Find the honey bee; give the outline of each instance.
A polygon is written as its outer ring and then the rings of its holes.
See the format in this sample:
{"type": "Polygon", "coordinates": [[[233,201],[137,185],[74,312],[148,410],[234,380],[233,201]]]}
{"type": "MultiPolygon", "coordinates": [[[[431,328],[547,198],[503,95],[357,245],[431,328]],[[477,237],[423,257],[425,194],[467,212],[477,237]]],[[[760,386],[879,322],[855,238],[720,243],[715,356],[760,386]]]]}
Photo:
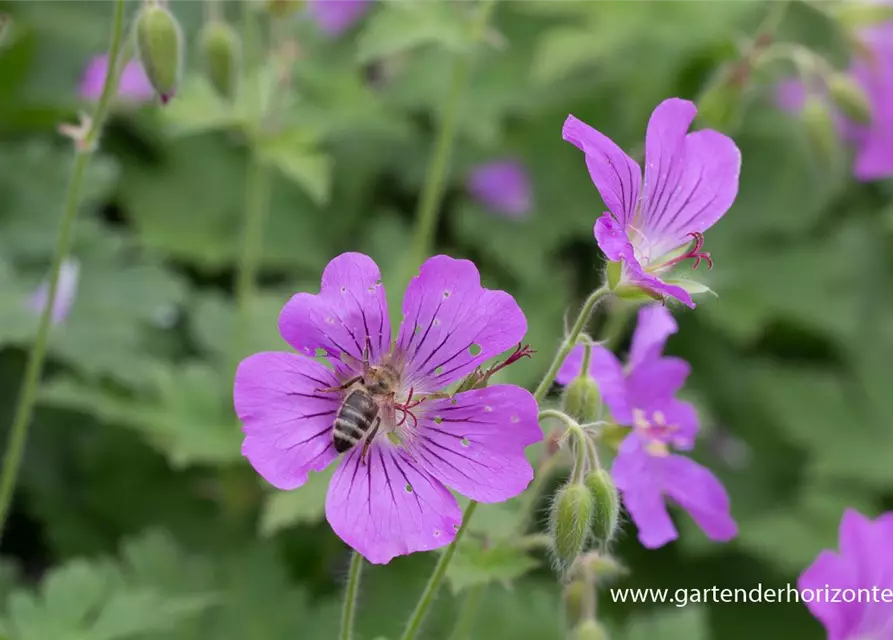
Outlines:
{"type": "Polygon", "coordinates": [[[317,390],[321,392],[336,392],[347,391],[334,419],[332,436],[335,449],[340,453],[346,452],[362,441],[363,445],[361,460],[364,464],[369,446],[377,434],[382,421],[382,412],[394,411],[396,394],[399,387],[399,374],[393,366],[386,364],[379,366],[370,366],[368,362],[368,348],[364,353],[363,374],[347,380],[343,385],[317,390]]]}

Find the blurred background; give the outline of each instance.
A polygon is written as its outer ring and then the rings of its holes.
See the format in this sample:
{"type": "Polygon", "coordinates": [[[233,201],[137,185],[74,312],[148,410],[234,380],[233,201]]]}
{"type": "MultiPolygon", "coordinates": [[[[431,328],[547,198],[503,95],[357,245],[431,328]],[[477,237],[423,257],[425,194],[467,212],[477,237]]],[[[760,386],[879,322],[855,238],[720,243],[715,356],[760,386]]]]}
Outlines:
{"type": "MultiPolygon", "coordinates": [[[[242,458],[231,396],[233,360],[259,350],[288,348],[277,333],[276,316],[291,293],[318,290],[320,272],[341,251],[364,251],[380,264],[394,307],[401,294],[420,193],[457,59],[473,56],[431,251],[475,260],[487,286],[512,292],[527,315],[535,357],[506,369],[503,380],[534,387],[563,335],[563,321],[600,282],[602,259],[591,230],[604,208],[579,151],[560,138],[563,119],[573,113],[637,154],[653,107],[669,96],[699,101],[703,125],[732,134],[744,154],[739,197],[733,208],[705,237],[716,267],[695,274],[719,296],[700,295],[695,312],[673,307],[681,329],[667,347],[694,365],[685,393],[700,409],[704,433],[694,455],[727,483],[741,535],[729,544],[712,544],[681,514],[681,540],[655,552],[644,550],[629,526],[615,553],[630,571],[612,584],[623,587],[785,588],[825,548],[835,548],[842,511],[850,505],[871,516],[893,508],[891,232],[893,228],[893,181],[854,179],[853,150],[820,122],[778,109],[774,87],[797,70],[783,58],[757,65],[753,47],[797,42],[845,71],[851,54],[848,26],[819,3],[735,1],[499,1],[478,41],[470,43],[475,2],[367,2],[343,25],[295,2],[254,2],[250,12],[257,36],[243,90],[233,103],[217,95],[202,72],[196,38],[208,11],[199,0],[169,2],[187,42],[182,82],[168,105],[123,84],[87,174],[68,268],[70,308],[52,328],[47,366],[14,504],[0,547],[0,634],[16,640],[335,638],[348,551],[323,520],[326,472],[293,493],[273,492],[242,458]],[[248,308],[248,344],[237,344],[235,299],[251,156],[264,166],[270,188],[256,288],[248,308]]],[[[33,298],[47,276],[73,155],[72,143],[57,128],[93,108],[88,66],[109,47],[112,1],[0,1],[0,14],[10,16],[0,43],[0,430],[7,430],[38,319],[33,298]]],[[[470,638],[564,639],[566,618],[559,585],[542,553],[502,559],[460,553],[422,637],[448,638],[466,589],[482,596],[470,638]]],[[[604,591],[597,611],[615,639],[822,639],[826,633],[801,604],[616,605],[604,591]]],[[[365,572],[357,624],[360,638],[397,638],[436,557],[420,553],[365,572]]],[[[593,336],[604,329],[623,353],[631,330],[628,309],[610,307],[593,320],[593,336]]],[[[511,529],[513,505],[481,508],[473,531],[486,539],[511,529]]],[[[242,34],[243,4],[226,0],[217,6],[242,34]]]]}

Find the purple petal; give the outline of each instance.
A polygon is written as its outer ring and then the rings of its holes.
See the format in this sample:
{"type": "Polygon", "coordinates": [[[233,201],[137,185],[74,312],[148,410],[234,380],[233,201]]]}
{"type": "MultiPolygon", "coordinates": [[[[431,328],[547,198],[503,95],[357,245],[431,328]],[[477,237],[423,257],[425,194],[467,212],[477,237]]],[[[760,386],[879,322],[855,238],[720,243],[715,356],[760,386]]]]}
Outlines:
{"type": "Polygon", "coordinates": [[[870,125],[864,127],[855,141],[857,148],[857,153],[854,174],[860,181],[871,181],[893,176],[893,93],[893,24],[887,24],[864,30],[860,35],[870,54],[870,58],[864,56],[855,59],[849,71],[854,79],[864,90],[870,105],[873,117],[870,125]]]}
{"type": "MultiPolygon", "coordinates": [[[[51,320],[53,324],[60,324],[66,320],[76,299],[80,269],[80,262],[76,259],[70,258],[63,261],[60,269],[56,295],[51,313],[51,320]]],[[[35,313],[42,314],[48,302],[49,292],[49,282],[47,278],[39,287],[28,300],[27,307],[35,313]]]]}
{"type": "Polygon", "coordinates": [[[581,374],[584,352],[584,345],[577,345],[572,349],[563,362],[556,376],[555,380],[558,384],[567,385],[581,374]]]}
{"type": "Polygon", "coordinates": [[[689,234],[703,232],[712,226],[731,206],[737,196],[742,155],[734,142],[728,136],[712,130],[704,130],[685,135],[697,111],[693,102],[677,99],[669,99],[657,106],[649,122],[646,139],[645,193],[642,204],[643,216],[640,229],[643,238],[635,243],[647,260],[654,260],[690,241],[689,234]]]}
{"type": "Polygon", "coordinates": [[[512,296],[502,291],[492,291],[481,287],[479,272],[472,262],[441,255],[428,259],[422,266],[419,274],[408,284],[403,303],[403,317],[397,343],[397,351],[405,360],[405,371],[409,377],[405,384],[418,390],[436,391],[463,377],[487,360],[520,343],[527,329],[526,318],[512,296]]]}
{"type": "Polygon", "coordinates": [[[341,400],[340,394],[318,393],[316,389],[339,385],[338,381],[330,370],[315,360],[294,354],[279,352],[265,352],[250,356],[241,362],[235,375],[234,394],[235,410],[246,434],[241,451],[264,480],[279,489],[290,490],[305,484],[309,471],[320,471],[329,465],[337,456],[332,437],[333,422],[341,400]]]}
{"type": "Polygon", "coordinates": [[[311,0],[308,9],[313,20],[321,30],[331,36],[339,36],[351,27],[369,10],[372,0],[311,0]]]}
{"type": "Polygon", "coordinates": [[[660,547],[678,538],[678,533],[668,513],[661,490],[660,469],[655,467],[654,460],[643,448],[638,434],[632,433],[622,443],[612,465],[611,474],[619,491],[622,495],[623,504],[638,529],[638,537],[643,546],[653,549],[660,547]]]}
{"type": "Polygon", "coordinates": [[[501,502],[517,496],[526,489],[533,477],[533,470],[525,455],[525,448],[544,439],[539,423],[537,402],[527,390],[511,385],[497,385],[458,394],[453,398],[424,403],[424,415],[420,416],[418,438],[411,443],[410,452],[420,466],[445,485],[473,500],[485,503],[501,502]]]}
{"type": "MultiPolygon", "coordinates": [[[[154,96],[154,90],[140,63],[136,61],[130,61],[125,67],[119,80],[118,91],[118,96],[136,102],[143,102],[153,100],[154,96]]],[[[84,100],[97,101],[101,96],[108,71],[108,55],[104,54],[93,57],[85,69],[79,88],[79,94],[84,100]]]]}
{"type": "Polygon", "coordinates": [[[629,367],[634,368],[645,361],[659,358],[662,354],[667,339],[678,331],[678,326],[670,311],[661,305],[649,305],[641,308],[638,315],[636,327],[632,338],[629,356],[629,367]]]}
{"type": "Polygon", "coordinates": [[[778,83],[775,88],[775,103],[782,109],[791,113],[798,114],[804,108],[806,97],[806,88],[802,81],[795,79],[790,79],[778,83]]]}
{"type": "Polygon", "coordinates": [[[670,436],[669,441],[676,449],[685,451],[693,449],[696,437],[700,427],[697,411],[689,402],[673,399],[661,408],[667,424],[676,426],[676,430],[670,436]]]}
{"type": "Polygon", "coordinates": [[[613,353],[600,345],[593,345],[590,360],[590,375],[596,380],[602,399],[610,410],[613,420],[619,424],[629,425],[632,420],[626,383],[622,366],[613,353]]]}
{"type": "Polygon", "coordinates": [[[453,495],[438,481],[399,451],[381,439],[377,439],[368,450],[366,464],[360,464],[362,447],[355,447],[348,452],[333,476],[326,499],[326,517],[336,534],[372,564],[386,564],[396,556],[441,548],[452,542],[461,523],[461,511],[453,495]]]}
{"type": "Polygon", "coordinates": [[[531,209],[532,196],[529,177],[523,165],[516,161],[506,160],[486,164],[474,168],[469,176],[467,187],[473,197],[494,211],[515,218],[524,217],[531,209]]]}
{"type": "Polygon", "coordinates": [[[680,358],[670,357],[663,357],[658,359],[643,361],[627,375],[626,386],[629,402],[634,407],[649,410],[661,407],[674,397],[677,392],[682,388],[691,370],[690,364],[680,358]]]}
{"type": "Polygon", "coordinates": [[[591,177],[605,204],[622,226],[626,227],[634,217],[639,201],[642,177],[641,167],[610,139],[588,125],[569,114],[564,124],[562,131],[562,138],[584,152],[587,166],[591,177]]]}
{"type": "Polygon", "coordinates": [[[683,456],[669,455],[655,460],[661,465],[664,492],[686,510],[710,539],[717,541],[729,541],[737,535],[738,528],[730,513],[730,501],[726,490],[715,476],[706,468],[683,456]]]}
{"type": "Polygon", "coordinates": [[[610,261],[623,261],[622,279],[624,283],[638,287],[655,295],[672,297],[692,308],[696,307],[690,295],[681,287],[665,283],[657,277],[646,273],[636,257],[632,244],[621,225],[607,213],[599,218],[594,227],[594,233],[599,246],[610,261]]]}
{"type": "Polygon", "coordinates": [[[370,347],[369,362],[376,363],[390,350],[391,335],[385,290],[378,267],[368,256],[358,253],[344,253],[330,261],[323,273],[320,294],[302,293],[295,294],[283,308],[279,318],[279,329],[282,336],[292,347],[310,356],[316,355],[316,349],[323,349],[332,359],[339,360],[344,353],[354,360],[354,366],[362,361],[368,335],[370,347]]]}
{"type": "MultiPolygon", "coordinates": [[[[797,584],[799,590],[810,590],[814,593],[823,593],[827,584],[836,589],[859,588],[853,567],[848,564],[838,555],[830,551],[823,551],[809,567],[799,577],[797,584]]],[[[829,640],[844,640],[851,637],[864,605],[860,603],[829,602],[823,597],[805,603],[811,614],[821,622],[827,631],[829,640]]]]}

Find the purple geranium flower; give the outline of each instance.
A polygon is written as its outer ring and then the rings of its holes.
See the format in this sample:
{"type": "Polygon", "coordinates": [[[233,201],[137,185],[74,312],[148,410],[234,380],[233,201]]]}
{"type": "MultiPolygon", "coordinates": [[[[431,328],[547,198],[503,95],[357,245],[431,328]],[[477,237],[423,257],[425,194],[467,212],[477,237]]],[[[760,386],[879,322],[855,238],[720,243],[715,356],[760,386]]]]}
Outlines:
{"type": "Polygon", "coordinates": [[[702,234],[725,214],[737,196],[741,163],[741,152],[730,138],[716,131],[708,130],[686,133],[698,110],[692,102],[674,98],[663,101],[653,112],[646,132],[644,188],[641,167],[610,139],[573,116],[568,116],[563,128],[563,138],[584,151],[589,173],[608,209],[595,224],[595,238],[609,261],[622,263],[621,282],[638,287],[657,296],[669,295],[694,308],[690,294],[680,286],[666,282],[661,277],[673,265],[690,258],[695,259],[695,268],[704,259],[712,266],[709,254],[701,251],[703,240],[702,234]]]}
{"type": "MultiPolygon", "coordinates": [[[[136,103],[154,100],[155,92],[139,61],[133,60],[126,65],[119,80],[118,91],[118,97],[136,103]]],[[[85,69],[78,92],[82,98],[93,102],[100,99],[108,70],[108,55],[104,54],[93,57],[85,69]]]]}
{"type": "MultiPolygon", "coordinates": [[[[677,331],[675,320],[662,305],[650,305],[640,310],[626,369],[611,352],[599,345],[592,345],[589,373],[597,382],[603,399],[616,423],[634,428],[621,444],[611,472],[627,510],[639,529],[639,539],[645,547],[657,548],[677,538],[678,534],[667,512],[664,497],[672,499],[684,508],[712,540],[726,541],[737,535],[737,525],[730,515],[730,502],[724,487],[710,471],[686,457],[669,453],[671,446],[679,450],[692,450],[699,426],[697,414],[693,406],[674,397],[691,371],[689,365],[682,359],[661,355],[668,337],[677,331]]],[[[564,362],[556,381],[566,385],[580,373],[583,346],[578,346],[564,362]]]]}
{"type": "Polygon", "coordinates": [[[321,30],[331,36],[338,36],[350,28],[369,10],[372,0],[312,0],[308,8],[312,18],[321,30]]]}
{"type": "MultiPolygon", "coordinates": [[[[60,270],[58,285],[51,316],[52,324],[59,324],[65,321],[69,314],[75,300],[79,278],[80,264],[75,258],[69,258],[64,261],[60,270]]],[[[43,312],[48,302],[49,290],[49,281],[45,280],[27,301],[27,307],[32,311],[39,314],[43,312]]]]}
{"type": "Polygon", "coordinates": [[[493,211],[514,218],[522,218],[528,214],[532,205],[532,197],[529,177],[525,168],[521,163],[513,160],[501,160],[477,166],[470,172],[467,182],[468,191],[474,198],[493,211]]]}
{"type": "MultiPolygon", "coordinates": [[[[893,176],[893,22],[864,30],[860,34],[860,39],[866,50],[855,57],[847,73],[865,93],[869,105],[871,122],[867,125],[849,121],[841,113],[835,113],[835,120],[840,135],[856,148],[856,156],[853,174],[859,181],[872,181],[893,176]]],[[[788,80],[779,84],[776,93],[777,104],[787,111],[800,112],[806,101],[806,89],[803,83],[797,80],[788,80]]]]}
{"type": "Polygon", "coordinates": [[[443,547],[453,540],[462,520],[459,506],[447,486],[478,502],[501,502],[522,493],[534,475],[523,450],[542,439],[536,401],[527,390],[511,385],[496,385],[451,395],[442,393],[447,386],[476,371],[481,364],[521,340],[526,331],[526,319],[510,294],[481,288],[478,270],[471,262],[438,255],[426,261],[405,292],[399,335],[393,344],[385,293],[378,267],[368,256],[348,252],[332,260],[323,273],[320,294],[298,293],[284,306],[279,319],[280,334],[300,354],[273,352],[254,354],[239,364],[234,387],[235,408],[246,433],[242,451],[260,475],[277,488],[288,490],[304,485],[310,472],[324,469],[340,455],[334,443],[333,424],[348,391],[331,391],[361,375],[368,389],[390,378],[390,396],[381,388],[376,399],[381,425],[367,429],[365,439],[348,449],[331,482],[326,501],[326,517],[337,535],[371,562],[382,564],[399,555],[443,547]],[[334,371],[310,356],[324,352],[334,371]]]}
{"type": "Polygon", "coordinates": [[[810,611],[825,626],[828,640],[890,640],[893,636],[893,607],[889,596],[893,591],[893,513],[887,513],[873,521],[852,509],[847,509],[840,524],[840,552],[822,551],[810,567],[805,570],[798,581],[801,596],[810,611]],[[811,597],[803,597],[803,592],[808,590],[811,597]],[[853,589],[852,598],[846,593],[853,589]]]}

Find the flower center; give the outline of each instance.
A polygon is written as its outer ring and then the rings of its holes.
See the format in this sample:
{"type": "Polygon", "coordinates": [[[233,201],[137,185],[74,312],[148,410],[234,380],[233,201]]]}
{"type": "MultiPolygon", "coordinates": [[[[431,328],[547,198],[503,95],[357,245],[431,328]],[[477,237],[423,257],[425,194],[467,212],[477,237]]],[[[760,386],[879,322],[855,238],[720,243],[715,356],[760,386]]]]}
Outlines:
{"type": "Polygon", "coordinates": [[[667,423],[663,411],[656,410],[649,413],[640,409],[633,409],[633,415],[634,427],[642,438],[646,441],[645,447],[647,452],[652,455],[661,457],[669,455],[669,446],[679,429],[678,425],[667,423]]]}

